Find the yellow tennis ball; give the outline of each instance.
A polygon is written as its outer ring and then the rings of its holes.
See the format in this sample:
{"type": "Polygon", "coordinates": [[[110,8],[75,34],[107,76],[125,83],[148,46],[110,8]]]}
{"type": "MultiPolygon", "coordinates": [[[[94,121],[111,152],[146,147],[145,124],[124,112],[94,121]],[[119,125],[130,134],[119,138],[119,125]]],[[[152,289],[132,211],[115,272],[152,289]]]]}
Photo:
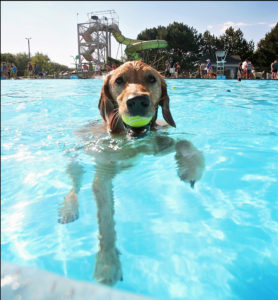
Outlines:
{"type": "Polygon", "coordinates": [[[176,89],[175,85],[174,87],[173,85],[172,89],[176,89]]]}
{"type": "Polygon", "coordinates": [[[122,120],[128,125],[132,127],[143,127],[149,124],[152,118],[152,116],[148,117],[138,116],[131,116],[131,117],[124,115],[122,115],[122,120]]]}

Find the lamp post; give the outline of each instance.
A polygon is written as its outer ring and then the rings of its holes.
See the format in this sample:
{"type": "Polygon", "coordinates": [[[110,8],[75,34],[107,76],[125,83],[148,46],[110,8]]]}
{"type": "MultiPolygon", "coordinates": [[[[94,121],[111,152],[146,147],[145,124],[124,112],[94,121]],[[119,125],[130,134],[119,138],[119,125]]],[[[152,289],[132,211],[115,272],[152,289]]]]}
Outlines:
{"type": "Polygon", "coordinates": [[[30,39],[32,38],[24,38],[28,40],[28,52],[29,62],[30,60],[30,39]]]}

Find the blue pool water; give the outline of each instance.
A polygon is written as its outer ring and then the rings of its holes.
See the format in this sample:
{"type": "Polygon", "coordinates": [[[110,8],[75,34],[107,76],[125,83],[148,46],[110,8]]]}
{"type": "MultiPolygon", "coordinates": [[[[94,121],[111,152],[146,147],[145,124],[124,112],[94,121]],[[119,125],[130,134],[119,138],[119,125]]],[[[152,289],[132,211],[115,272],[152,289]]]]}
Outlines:
{"type": "MultiPolygon", "coordinates": [[[[124,280],[114,287],[160,299],[214,299],[278,299],[278,208],[277,204],[278,142],[278,81],[168,80],[168,91],[171,101],[171,109],[177,128],[170,128],[168,132],[172,137],[178,136],[191,141],[205,156],[206,168],[202,178],[192,190],[189,184],[181,182],[176,173],[175,153],[171,153],[164,156],[146,156],[137,161],[135,166],[122,172],[114,180],[115,216],[117,239],[124,280]]],[[[99,117],[97,106],[103,80],[19,80],[1,82],[2,153],[1,176],[1,251],[3,260],[23,265],[33,266],[75,279],[91,281],[98,248],[98,233],[96,204],[92,192],[94,165],[90,156],[86,155],[82,149],[82,142],[73,135],[73,131],[99,117]],[[79,220],[65,225],[57,223],[59,205],[72,186],[66,172],[66,168],[72,157],[76,158],[85,170],[79,197],[79,220]]]]}

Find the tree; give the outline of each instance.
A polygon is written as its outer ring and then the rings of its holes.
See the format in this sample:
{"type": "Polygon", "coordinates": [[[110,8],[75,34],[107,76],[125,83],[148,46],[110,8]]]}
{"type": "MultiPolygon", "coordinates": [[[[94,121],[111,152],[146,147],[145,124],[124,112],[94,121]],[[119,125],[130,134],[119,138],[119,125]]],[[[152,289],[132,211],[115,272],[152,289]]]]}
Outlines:
{"type": "Polygon", "coordinates": [[[209,31],[205,31],[202,35],[201,37],[200,48],[200,52],[202,56],[215,56],[215,53],[216,51],[224,48],[223,42],[218,38],[210,33],[209,31]]]}
{"type": "Polygon", "coordinates": [[[28,55],[25,53],[12,54],[8,53],[5,53],[1,54],[1,63],[4,62],[10,64],[14,63],[17,67],[17,75],[19,76],[23,76],[24,74],[24,72],[27,67],[28,59],[28,55]]]}
{"type": "MultiPolygon", "coordinates": [[[[140,53],[142,60],[151,65],[157,69],[163,70],[164,68],[164,63],[165,61],[168,57],[168,50],[164,49],[150,49],[144,51],[140,53]]],[[[137,39],[140,40],[156,40],[154,39],[166,40],[167,31],[166,27],[162,26],[158,26],[157,28],[146,29],[140,33],[138,34],[137,39]]]]}
{"type": "Polygon", "coordinates": [[[231,27],[229,27],[221,37],[220,35],[220,42],[222,43],[223,47],[227,54],[228,55],[239,55],[242,60],[248,58],[252,59],[253,54],[254,50],[254,43],[253,41],[247,42],[247,41],[243,36],[243,32],[239,29],[235,30],[231,27]]]}
{"type": "MultiPolygon", "coordinates": [[[[64,65],[58,64],[60,63],[51,62],[48,56],[44,54],[37,52],[31,59],[31,63],[37,65],[40,71],[43,69],[49,73],[47,74],[52,74],[61,72],[70,71],[71,69],[64,65]]],[[[18,72],[17,71],[18,76],[24,76],[29,61],[28,54],[26,53],[19,53],[14,55],[9,53],[5,53],[1,54],[1,63],[4,62],[9,63],[9,64],[13,63],[17,66],[18,72]]]]}
{"type": "Polygon", "coordinates": [[[26,69],[29,61],[29,57],[27,53],[17,53],[15,57],[15,65],[17,66],[18,70],[18,76],[23,76],[26,69]]]}
{"type": "Polygon", "coordinates": [[[193,68],[200,54],[199,49],[201,37],[194,28],[189,26],[182,23],[174,22],[166,27],[160,26],[156,28],[147,29],[140,33],[137,38],[143,40],[162,39],[168,41],[168,47],[164,49],[155,49],[147,50],[140,54],[144,59],[145,62],[154,65],[154,59],[159,60],[159,68],[165,69],[164,62],[166,61],[164,60],[172,58],[175,62],[179,61],[181,65],[182,69],[186,69],[193,68]]]}
{"type": "Polygon", "coordinates": [[[15,59],[15,57],[13,54],[9,53],[6,53],[2,54],[1,52],[1,64],[2,62],[9,63],[14,63],[15,59]]]}
{"type": "Polygon", "coordinates": [[[31,64],[34,65],[35,63],[40,71],[43,69],[48,71],[49,73],[49,64],[50,60],[48,56],[38,52],[31,58],[31,64]]]}
{"type": "Polygon", "coordinates": [[[260,40],[257,46],[257,50],[255,51],[254,58],[254,62],[258,68],[258,69],[268,71],[269,73],[271,63],[276,59],[278,59],[278,22],[270,32],[265,35],[265,38],[260,40]]]}

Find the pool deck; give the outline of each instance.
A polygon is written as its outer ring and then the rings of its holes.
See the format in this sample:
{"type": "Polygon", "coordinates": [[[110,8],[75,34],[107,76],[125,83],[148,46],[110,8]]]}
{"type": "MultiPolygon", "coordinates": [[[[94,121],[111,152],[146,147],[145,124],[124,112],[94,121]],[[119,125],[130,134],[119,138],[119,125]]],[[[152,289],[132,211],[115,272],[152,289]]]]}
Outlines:
{"type": "Polygon", "coordinates": [[[77,300],[83,300],[87,299],[94,300],[150,300],[152,299],[118,290],[101,285],[94,284],[87,282],[73,280],[45,271],[17,265],[1,261],[1,299],[39,300],[43,299],[56,300],[66,299],[77,300]]]}

